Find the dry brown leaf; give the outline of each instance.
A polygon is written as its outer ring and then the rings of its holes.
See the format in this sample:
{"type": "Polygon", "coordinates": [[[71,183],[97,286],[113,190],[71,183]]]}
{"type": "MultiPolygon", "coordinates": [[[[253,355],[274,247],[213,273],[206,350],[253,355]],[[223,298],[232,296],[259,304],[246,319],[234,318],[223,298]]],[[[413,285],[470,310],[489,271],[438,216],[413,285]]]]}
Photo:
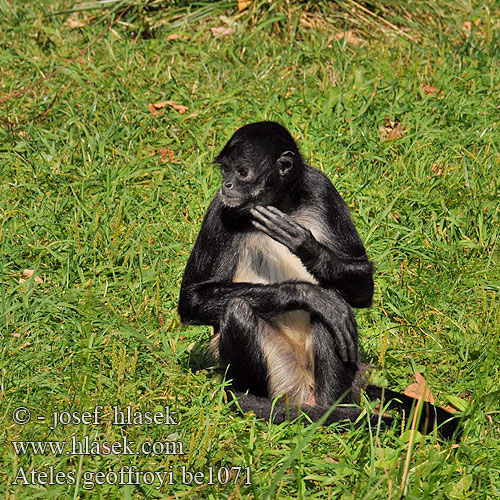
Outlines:
{"type": "Polygon", "coordinates": [[[246,9],[251,5],[252,1],[253,0],[237,0],[237,7],[239,12],[240,12],[246,9]]]}
{"type": "Polygon", "coordinates": [[[397,139],[403,137],[406,131],[401,123],[397,121],[391,121],[388,116],[386,116],[384,126],[379,126],[378,130],[381,141],[392,140],[397,139]]]}
{"type": "Polygon", "coordinates": [[[152,154],[157,154],[159,157],[161,163],[166,163],[175,161],[174,160],[174,153],[171,149],[164,147],[160,147],[158,150],[153,152],[152,154]]]}
{"type": "Polygon", "coordinates": [[[178,39],[185,40],[189,40],[189,37],[183,34],[172,33],[172,34],[167,35],[166,39],[169,41],[178,40],[178,39]]]}
{"type": "Polygon", "coordinates": [[[417,371],[414,375],[415,382],[411,384],[405,389],[403,393],[408,396],[414,398],[419,399],[423,396],[424,401],[432,403],[434,402],[434,398],[430,390],[427,385],[424,377],[417,371]]]}
{"type": "Polygon", "coordinates": [[[157,116],[157,112],[155,107],[152,103],[148,103],[147,106],[150,113],[155,117],[157,116]]]}
{"type": "Polygon", "coordinates": [[[183,105],[176,104],[172,101],[166,101],[167,105],[171,107],[177,111],[181,114],[185,113],[188,109],[188,107],[183,105]]]}
{"type": "Polygon", "coordinates": [[[472,24],[470,21],[465,21],[462,25],[463,30],[470,33],[471,32],[472,24]]]}
{"type": "Polygon", "coordinates": [[[174,153],[171,149],[164,147],[160,147],[158,150],[158,154],[162,163],[172,162],[174,158],[174,153]]]}
{"type": "Polygon", "coordinates": [[[148,109],[156,118],[157,114],[156,110],[161,109],[167,106],[171,107],[177,111],[181,114],[185,113],[188,109],[186,106],[177,104],[170,100],[166,101],[165,101],[154,103],[148,103],[148,109]]]}
{"type": "MultiPolygon", "coordinates": [[[[34,274],[34,270],[28,269],[24,269],[21,276],[18,281],[20,282],[18,283],[23,283],[28,279],[34,274]]],[[[43,283],[43,279],[39,276],[35,276],[33,281],[36,283],[43,283]]]]}
{"type": "Polygon", "coordinates": [[[345,37],[347,43],[357,46],[361,44],[362,40],[355,35],[352,31],[353,30],[347,30],[346,32],[342,32],[338,33],[334,36],[335,39],[340,40],[344,38],[345,37]]]}
{"type": "Polygon", "coordinates": [[[428,84],[422,82],[421,87],[422,87],[422,91],[427,95],[431,95],[436,93],[438,92],[442,92],[441,90],[428,84]]]}
{"type": "Polygon", "coordinates": [[[22,278],[29,278],[34,274],[34,270],[30,269],[24,269],[22,273],[22,278]]]}
{"type": "Polygon", "coordinates": [[[447,406],[441,407],[441,408],[451,413],[455,413],[459,411],[457,408],[450,403],[451,404],[445,405],[447,406]]]}
{"type": "Polygon", "coordinates": [[[230,27],[226,27],[222,26],[220,27],[216,27],[210,28],[210,30],[213,36],[226,36],[232,34],[234,30],[230,27]]]}
{"type": "Polygon", "coordinates": [[[442,174],[442,164],[440,164],[434,163],[431,168],[431,170],[435,176],[441,176],[442,174]]]}
{"type": "Polygon", "coordinates": [[[81,28],[85,26],[85,22],[84,22],[79,18],[78,13],[74,13],[69,17],[66,20],[64,24],[70,28],[70,29],[74,29],[81,28]]]}

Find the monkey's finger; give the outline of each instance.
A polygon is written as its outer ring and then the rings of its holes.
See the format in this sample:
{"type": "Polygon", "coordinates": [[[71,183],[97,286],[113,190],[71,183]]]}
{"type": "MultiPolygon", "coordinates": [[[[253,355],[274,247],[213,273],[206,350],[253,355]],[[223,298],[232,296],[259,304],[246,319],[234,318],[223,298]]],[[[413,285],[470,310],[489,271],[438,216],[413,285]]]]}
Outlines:
{"type": "Polygon", "coordinates": [[[269,218],[277,222],[277,223],[281,223],[288,227],[292,227],[299,228],[301,227],[292,217],[273,206],[268,206],[264,207],[258,206],[255,208],[261,213],[265,215],[269,218]]]}
{"type": "Polygon", "coordinates": [[[345,339],[347,344],[348,354],[349,361],[354,364],[357,360],[357,352],[358,352],[356,343],[348,330],[345,327],[344,331],[346,335],[345,339]]]}
{"type": "Polygon", "coordinates": [[[282,216],[287,216],[287,214],[286,214],[276,207],[272,205],[268,205],[264,207],[261,207],[265,209],[265,210],[273,212],[277,215],[282,216]]]}
{"type": "Polygon", "coordinates": [[[342,332],[338,324],[333,330],[332,328],[333,331],[341,359],[345,363],[349,362],[349,358],[347,346],[342,332]]]}
{"type": "Polygon", "coordinates": [[[274,214],[288,221],[292,224],[295,225],[299,225],[291,216],[283,212],[277,208],[271,205],[265,207],[265,209],[274,214]]]}
{"type": "Polygon", "coordinates": [[[272,231],[284,238],[287,236],[287,232],[273,221],[258,212],[252,213],[253,217],[254,215],[254,220],[258,222],[268,228],[268,230],[272,231]]]}
{"type": "Polygon", "coordinates": [[[266,207],[257,206],[249,212],[253,214],[253,215],[258,214],[263,217],[272,221],[276,224],[283,227],[283,230],[294,226],[290,221],[294,222],[289,216],[277,209],[277,213],[273,212],[266,207]]]}
{"type": "Polygon", "coordinates": [[[348,323],[344,323],[340,322],[337,326],[337,334],[338,338],[342,339],[344,352],[345,354],[342,361],[346,362],[355,363],[357,360],[357,345],[351,334],[348,323]]]}
{"type": "Polygon", "coordinates": [[[350,336],[354,338],[356,334],[357,330],[357,325],[354,316],[351,314],[349,314],[347,318],[347,324],[350,335],[350,336]]]}
{"type": "Polygon", "coordinates": [[[276,241],[285,245],[286,245],[286,241],[282,238],[279,237],[275,232],[271,230],[266,226],[262,224],[255,220],[250,221],[254,227],[259,230],[266,234],[270,237],[276,241]]]}
{"type": "Polygon", "coordinates": [[[269,231],[273,233],[278,238],[274,238],[270,233],[269,235],[275,239],[279,239],[279,241],[283,243],[289,239],[288,233],[281,227],[265,216],[255,210],[255,214],[251,212],[255,219],[255,221],[266,227],[269,231]]]}
{"type": "Polygon", "coordinates": [[[260,211],[267,212],[272,212],[277,215],[281,217],[287,217],[289,216],[277,208],[271,205],[264,206],[260,205],[256,205],[256,209],[260,211]]]}
{"type": "Polygon", "coordinates": [[[270,205],[264,208],[271,214],[276,217],[280,220],[287,223],[291,227],[301,230],[305,230],[305,227],[298,223],[294,218],[287,214],[286,214],[279,209],[270,205]]]}
{"type": "Polygon", "coordinates": [[[282,215],[275,214],[263,207],[255,207],[257,208],[250,211],[253,216],[257,218],[263,222],[265,221],[268,225],[272,224],[286,233],[293,237],[297,237],[298,236],[297,232],[298,226],[294,225],[287,220],[282,217],[286,214],[280,213],[282,215]]]}
{"type": "Polygon", "coordinates": [[[336,338],[338,347],[339,349],[340,356],[341,358],[344,363],[348,363],[349,361],[349,356],[347,350],[347,348],[341,336],[337,334],[336,338]]]}

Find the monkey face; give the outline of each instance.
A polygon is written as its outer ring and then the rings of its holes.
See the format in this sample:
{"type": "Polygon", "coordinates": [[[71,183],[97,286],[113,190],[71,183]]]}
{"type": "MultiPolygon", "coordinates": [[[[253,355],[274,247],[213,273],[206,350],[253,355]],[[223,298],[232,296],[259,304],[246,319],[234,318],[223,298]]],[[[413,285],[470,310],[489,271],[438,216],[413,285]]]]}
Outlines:
{"type": "Polygon", "coordinates": [[[221,199],[225,206],[232,208],[239,208],[243,210],[248,210],[258,205],[279,205],[280,199],[279,193],[283,193],[283,189],[285,180],[277,168],[267,168],[257,167],[249,168],[245,166],[236,166],[233,168],[222,166],[222,183],[220,191],[221,199]]]}
{"type": "Polygon", "coordinates": [[[224,204],[229,207],[238,207],[246,205],[251,201],[255,183],[254,173],[245,163],[241,162],[220,162],[222,177],[221,194],[221,198],[224,204]]]}
{"type": "Polygon", "coordinates": [[[214,161],[220,166],[222,177],[222,183],[220,193],[221,199],[225,206],[245,210],[249,209],[258,205],[279,205],[283,198],[283,192],[292,181],[302,165],[302,160],[293,139],[284,128],[277,124],[269,122],[261,122],[246,126],[236,132],[226,144],[214,161]]]}

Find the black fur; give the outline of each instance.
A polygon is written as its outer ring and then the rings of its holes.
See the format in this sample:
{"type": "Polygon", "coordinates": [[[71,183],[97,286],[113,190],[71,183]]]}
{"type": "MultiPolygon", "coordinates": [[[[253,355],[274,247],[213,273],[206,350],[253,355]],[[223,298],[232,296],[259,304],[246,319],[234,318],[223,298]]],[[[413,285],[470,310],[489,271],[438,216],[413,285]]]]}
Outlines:
{"type": "MultiPolygon", "coordinates": [[[[277,368],[276,382],[289,375],[291,381],[297,373],[287,373],[282,368],[311,370],[312,385],[304,382],[299,398],[288,407],[283,403],[277,403],[272,419],[277,422],[298,416],[297,405],[314,421],[343,396],[343,404],[358,400],[357,375],[359,370],[357,330],[351,307],[370,307],[373,293],[372,265],[368,260],[362,243],[352,223],[346,206],[339,194],[325,175],[305,164],[291,136],[282,126],[272,122],[261,122],[244,126],[235,133],[215,159],[222,171],[222,185],[209,206],[182,279],[178,310],[183,323],[214,326],[220,360],[227,368],[233,391],[244,411],[252,409],[259,417],[270,418],[273,369],[277,368]],[[289,338],[282,331],[282,315],[293,311],[309,312],[307,340],[298,334],[289,338]],[[285,264],[293,267],[289,279],[268,278],[280,270],[278,260],[291,257],[285,264]],[[257,280],[237,279],[240,269],[257,274],[257,280]],[[301,345],[310,345],[312,355],[309,366],[307,356],[300,349],[301,345]],[[243,264],[241,258],[246,251],[249,256],[243,264]]],[[[326,423],[343,420],[355,421],[361,413],[354,407],[337,406],[330,415],[326,423]]],[[[408,411],[415,400],[387,391],[394,400],[392,405],[408,411]]],[[[452,416],[437,408],[431,416],[440,425],[452,416]]],[[[453,421],[441,427],[448,436],[452,435],[456,425],[453,421]]],[[[373,398],[381,397],[375,388],[367,388],[367,395],[373,398]]]]}

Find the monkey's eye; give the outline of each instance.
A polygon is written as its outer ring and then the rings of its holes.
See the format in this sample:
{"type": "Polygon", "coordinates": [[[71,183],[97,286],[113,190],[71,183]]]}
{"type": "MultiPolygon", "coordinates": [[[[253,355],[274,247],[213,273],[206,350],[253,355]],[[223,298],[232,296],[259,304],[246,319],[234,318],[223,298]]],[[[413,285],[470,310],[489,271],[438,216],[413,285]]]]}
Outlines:
{"type": "Polygon", "coordinates": [[[247,177],[249,171],[248,168],[239,168],[237,171],[238,175],[241,177],[247,177]]]}
{"type": "Polygon", "coordinates": [[[221,164],[220,167],[222,173],[225,174],[229,171],[229,167],[227,165],[223,164],[221,164]]]}

